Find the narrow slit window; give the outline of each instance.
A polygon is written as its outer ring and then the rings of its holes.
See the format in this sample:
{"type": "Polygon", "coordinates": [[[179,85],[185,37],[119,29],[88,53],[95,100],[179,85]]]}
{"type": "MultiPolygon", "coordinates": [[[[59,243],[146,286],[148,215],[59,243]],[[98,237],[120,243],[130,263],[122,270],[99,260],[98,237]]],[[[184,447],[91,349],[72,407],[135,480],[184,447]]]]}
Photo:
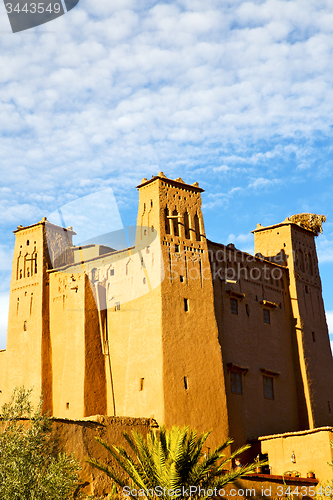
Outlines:
{"type": "Polygon", "coordinates": [[[238,371],[232,371],[230,372],[231,386],[231,391],[232,393],[241,395],[243,394],[242,379],[242,372],[238,371]]]}
{"type": "Polygon", "coordinates": [[[189,221],[189,214],[186,212],[185,211],[184,218],[184,222],[185,234],[185,238],[188,239],[190,238],[189,221]]]}
{"type": "Polygon", "coordinates": [[[195,232],[196,240],[199,241],[201,240],[200,229],[200,227],[199,218],[197,214],[195,214],[194,219],[195,232]]]}
{"type": "Polygon", "coordinates": [[[68,410],[70,408],[70,404],[68,401],[66,404],[66,409],[68,410]]]}
{"type": "Polygon", "coordinates": [[[180,282],[183,283],[184,281],[184,276],[180,275],[180,282]]]}
{"type": "Polygon", "coordinates": [[[114,269],[111,269],[110,275],[113,276],[114,276],[114,269]]]}
{"type": "Polygon", "coordinates": [[[273,400],[274,398],[274,394],[273,377],[267,376],[263,376],[263,380],[264,394],[265,399],[269,399],[273,400]]]}
{"type": "Polygon", "coordinates": [[[185,312],[188,312],[189,310],[189,300],[185,298],[184,301],[184,308],[185,312]]]}
{"type": "Polygon", "coordinates": [[[316,342],[315,333],[316,332],[312,332],[312,338],[313,342],[316,342]]]}
{"type": "Polygon", "coordinates": [[[188,381],[188,377],[186,376],[184,376],[184,386],[185,390],[188,390],[189,388],[188,381]]]}
{"type": "Polygon", "coordinates": [[[234,314],[238,315],[238,303],[237,299],[233,298],[231,298],[230,301],[230,309],[232,314],[234,314]]]}
{"type": "Polygon", "coordinates": [[[173,226],[174,236],[179,236],[179,224],[178,215],[178,211],[175,209],[172,214],[173,216],[172,220],[173,222],[173,226]]]}
{"type": "Polygon", "coordinates": [[[144,378],[140,378],[140,382],[139,389],[141,391],[143,391],[144,387],[144,378]]]}
{"type": "Polygon", "coordinates": [[[170,234],[170,227],[169,210],[167,206],[164,211],[165,227],[166,234],[170,234]]]}
{"type": "Polygon", "coordinates": [[[115,307],[115,311],[119,311],[120,309],[120,302],[116,302],[115,307]]]}
{"type": "Polygon", "coordinates": [[[264,323],[269,324],[270,324],[270,310],[268,309],[263,309],[263,317],[264,323]]]}

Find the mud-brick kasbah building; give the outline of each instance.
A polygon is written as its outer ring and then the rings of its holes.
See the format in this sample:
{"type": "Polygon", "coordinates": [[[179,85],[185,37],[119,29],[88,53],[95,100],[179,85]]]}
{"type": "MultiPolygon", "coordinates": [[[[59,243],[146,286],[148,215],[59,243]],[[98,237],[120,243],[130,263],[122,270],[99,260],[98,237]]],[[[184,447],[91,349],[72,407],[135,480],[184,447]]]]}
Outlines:
{"type": "Polygon", "coordinates": [[[255,256],[206,239],[201,205],[201,189],[197,183],[188,185],[182,179],[170,180],[162,172],[148,180],[144,178],[138,187],[139,201],[135,246],[118,251],[104,245],[72,246],[73,229],[56,226],[45,219],[29,227],[17,227],[11,282],[7,348],[0,352],[0,404],[7,402],[15,386],[34,387],[36,396],[43,391],[45,407],[57,418],[80,419],[94,415],[154,418],[159,425],[186,424],[201,431],[213,429],[209,446],[217,445],[228,436],[235,438],[235,446],[251,442],[253,453],[268,454],[272,474],[282,474],[289,470],[296,470],[304,477],[310,468],[325,480],[332,472],[327,464],[332,458],[329,444],[333,436],[333,365],[322,295],[315,243],[324,217],[308,214],[300,214],[268,227],[259,226],[254,230],[255,256]]]}

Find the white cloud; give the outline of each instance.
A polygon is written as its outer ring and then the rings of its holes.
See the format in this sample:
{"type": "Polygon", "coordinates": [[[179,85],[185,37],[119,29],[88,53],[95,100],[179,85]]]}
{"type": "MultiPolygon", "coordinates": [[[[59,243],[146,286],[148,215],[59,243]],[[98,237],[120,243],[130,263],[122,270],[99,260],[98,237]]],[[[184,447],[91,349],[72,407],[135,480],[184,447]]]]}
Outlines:
{"type": "Polygon", "coordinates": [[[0,294],[0,349],[4,349],[6,348],[7,326],[8,321],[9,299],[9,294],[0,294]]]}
{"type": "MultiPolygon", "coordinates": [[[[318,257],[318,261],[321,263],[328,263],[333,262],[333,236],[332,232],[327,234],[321,234],[318,238],[316,242],[317,251],[318,257]]],[[[333,334],[333,329],[332,332],[333,334]]]]}
{"type": "Polygon", "coordinates": [[[281,182],[279,179],[270,179],[259,177],[250,183],[248,186],[250,188],[258,189],[271,187],[272,185],[277,184],[281,182]]]}

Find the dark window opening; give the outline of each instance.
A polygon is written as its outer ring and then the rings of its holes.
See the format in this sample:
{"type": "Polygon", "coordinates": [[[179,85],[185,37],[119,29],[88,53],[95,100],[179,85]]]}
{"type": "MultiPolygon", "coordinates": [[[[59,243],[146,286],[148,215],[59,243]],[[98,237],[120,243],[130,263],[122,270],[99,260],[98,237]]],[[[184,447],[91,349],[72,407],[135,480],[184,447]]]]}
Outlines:
{"type": "Polygon", "coordinates": [[[242,381],[242,373],[237,371],[232,371],[230,372],[231,386],[231,391],[232,393],[241,395],[243,394],[242,381]]]}
{"type": "Polygon", "coordinates": [[[66,409],[69,409],[70,405],[70,404],[68,401],[66,404],[66,409]]]}
{"type": "Polygon", "coordinates": [[[316,332],[312,332],[312,338],[313,342],[316,342],[315,333],[316,332]]]}
{"type": "Polygon", "coordinates": [[[179,250],[179,245],[175,244],[175,252],[177,252],[178,254],[179,250]]]}
{"type": "Polygon", "coordinates": [[[116,302],[115,307],[115,311],[119,311],[120,309],[120,302],[116,302]]]}
{"type": "Polygon", "coordinates": [[[170,219],[168,218],[169,216],[169,209],[166,207],[164,210],[164,212],[165,228],[166,234],[170,234],[170,219]]]}
{"type": "Polygon", "coordinates": [[[195,230],[196,240],[199,241],[201,240],[200,233],[199,217],[196,213],[194,217],[194,222],[195,230]]]}
{"type": "Polygon", "coordinates": [[[30,243],[28,239],[26,245],[27,243],[27,245],[28,247],[30,243]]]}
{"type": "Polygon", "coordinates": [[[188,299],[184,299],[184,308],[185,312],[188,312],[189,310],[189,301],[188,299]]]}
{"type": "Polygon", "coordinates": [[[233,298],[231,298],[230,301],[230,309],[232,314],[234,314],[238,315],[238,303],[237,299],[233,298]]]}
{"type": "Polygon", "coordinates": [[[270,324],[270,310],[266,309],[263,309],[263,317],[264,323],[269,324],[270,324]]]}
{"type": "Polygon", "coordinates": [[[183,283],[184,281],[184,276],[180,275],[180,282],[183,283]]]}
{"type": "Polygon", "coordinates": [[[185,390],[188,390],[189,386],[188,385],[188,377],[184,376],[184,386],[185,390]]]}
{"type": "Polygon", "coordinates": [[[172,222],[173,220],[173,226],[174,234],[175,236],[179,236],[179,227],[178,214],[177,210],[174,210],[172,216],[173,214],[172,222]]]}
{"type": "Polygon", "coordinates": [[[114,269],[111,269],[111,274],[110,272],[111,276],[114,276],[114,269]]]}
{"type": "Polygon", "coordinates": [[[264,398],[273,400],[274,398],[274,392],[273,381],[273,377],[265,376],[263,376],[264,398]]]}
{"type": "Polygon", "coordinates": [[[140,383],[139,390],[142,391],[143,391],[144,387],[144,378],[140,378],[140,383]]]}
{"type": "Polygon", "coordinates": [[[24,331],[27,331],[27,321],[24,321],[23,328],[24,331]]]}
{"type": "Polygon", "coordinates": [[[189,214],[186,212],[185,211],[184,218],[184,222],[185,234],[185,238],[188,239],[190,238],[189,223],[189,214]]]}

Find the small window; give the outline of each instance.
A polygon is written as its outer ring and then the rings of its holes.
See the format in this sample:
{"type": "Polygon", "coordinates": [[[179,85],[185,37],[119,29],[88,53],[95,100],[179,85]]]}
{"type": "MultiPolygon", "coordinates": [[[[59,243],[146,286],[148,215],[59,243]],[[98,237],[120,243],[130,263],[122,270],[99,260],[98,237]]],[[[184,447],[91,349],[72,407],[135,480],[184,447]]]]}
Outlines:
{"type": "Polygon", "coordinates": [[[175,244],[175,252],[179,252],[179,245],[175,244]]]}
{"type": "Polygon", "coordinates": [[[114,276],[114,269],[111,269],[111,274],[110,272],[111,276],[114,276]]]}
{"type": "Polygon", "coordinates": [[[115,307],[115,311],[119,311],[120,309],[120,302],[116,302],[115,307]]]}
{"type": "Polygon", "coordinates": [[[149,254],[150,252],[150,246],[147,246],[146,249],[146,254],[149,254]]]}
{"type": "Polygon", "coordinates": [[[238,371],[232,371],[230,372],[231,384],[231,391],[232,393],[241,395],[243,394],[242,381],[242,372],[238,371]]]}
{"type": "Polygon", "coordinates": [[[143,391],[144,387],[144,378],[140,378],[140,382],[139,389],[141,391],[143,391]]]}
{"type": "Polygon", "coordinates": [[[264,398],[273,400],[274,398],[274,392],[273,381],[273,377],[267,376],[263,376],[264,398]]]}
{"type": "Polygon", "coordinates": [[[188,377],[184,376],[184,386],[185,390],[188,390],[189,387],[188,382],[188,377]]]}
{"type": "Polygon", "coordinates": [[[185,312],[188,312],[189,310],[189,301],[188,299],[184,299],[184,308],[185,312]]]}
{"type": "Polygon", "coordinates": [[[183,283],[184,281],[184,276],[180,275],[180,282],[183,283]]]}
{"type": "Polygon", "coordinates": [[[24,331],[27,331],[27,321],[24,321],[23,328],[24,331]]]}
{"type": "Polygon", "coordinates": [[[153,200],[151,200],[151,207],[153,207],[153,200]]]}
{"type": "Polygon", "coordinates": [[[70,406],[70,404],[68,401],[66,404],[66,409],[68,410],[70,406]]]}
{"type": "Polygon", "coordinates": [[[263,309],[263,315],[264,323],[269,324],[270,324],[270,313],[269,309],[263,309]]]}
{"type": "Polygon", "coordinates": [[[233,298],[231,298],[230,301],[230,309],[232,314],[234,314],[238,315],[238,303],[237,299],[233,298]]]}
{"type": "Polygon", "coordinates": [[[313,342],[316,342],[315,333],[316,332],[312,332],[312,338],[313,342]]]}
{"type": "Polygon", "coordinates": [[[27,245],[28,247],[30,243],[28,239],[26,245],[27,243],[27,245]]]}

